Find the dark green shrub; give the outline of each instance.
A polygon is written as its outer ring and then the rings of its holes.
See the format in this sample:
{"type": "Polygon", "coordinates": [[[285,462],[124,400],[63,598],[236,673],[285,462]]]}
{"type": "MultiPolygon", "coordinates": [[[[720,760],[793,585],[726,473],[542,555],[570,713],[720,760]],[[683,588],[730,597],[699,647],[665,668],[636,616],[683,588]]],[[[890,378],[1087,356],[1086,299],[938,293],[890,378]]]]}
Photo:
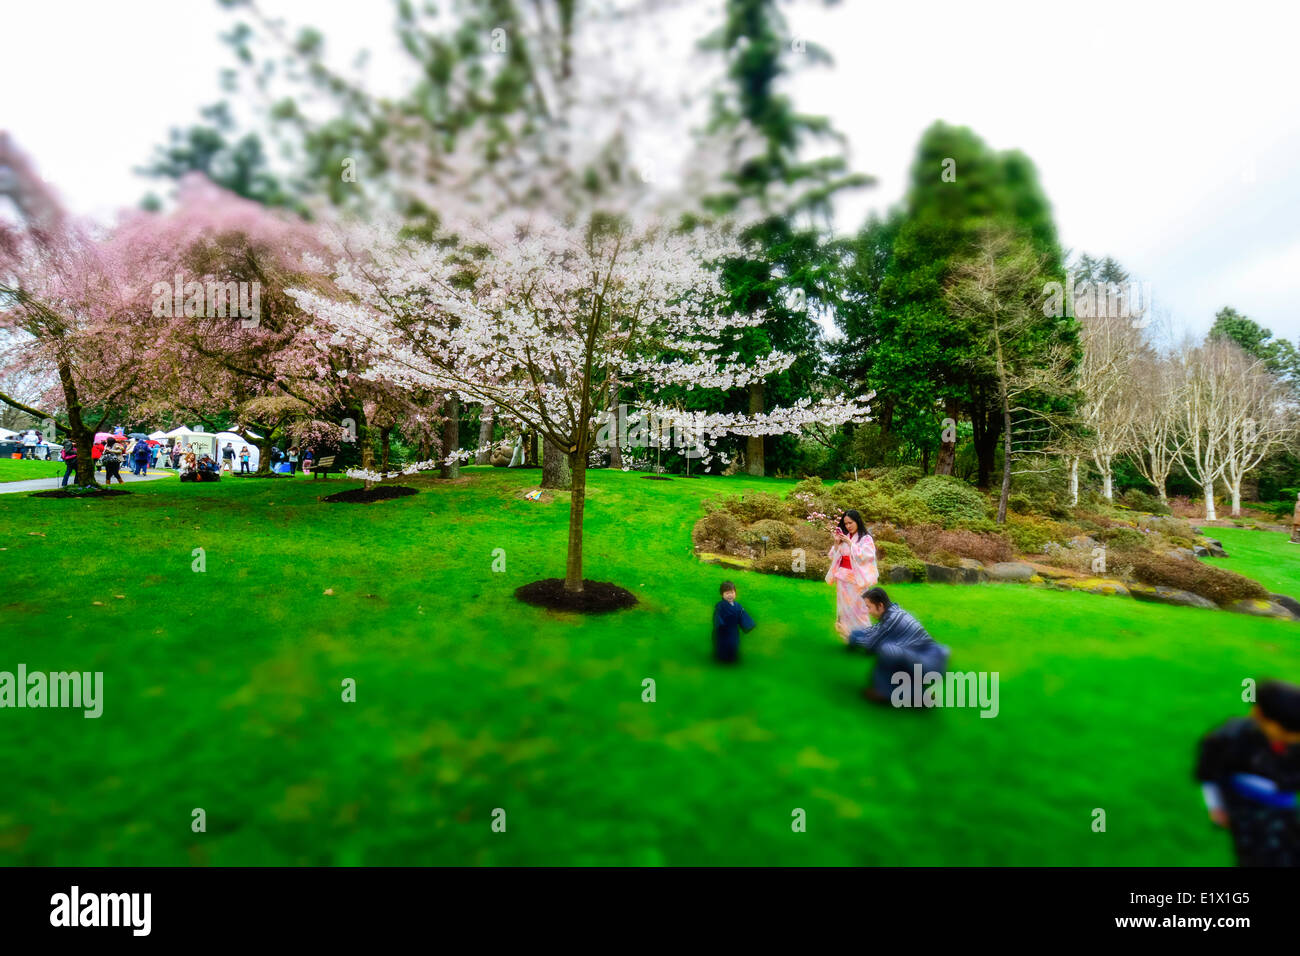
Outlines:
{"type": "Polygon", "coordinates": [[[1098,531],[1096,538],[1109,548],[1116,551],[1125,551],[1141,549],[1147,546],[1149,542],[1149,536],[1134,528],[1122,526],[1116,526],[1098,531]]]}
{"type": "Polygon", "coordinates": [[[921,480],[910,493],[914,495],[932,512],[942,517],[947,521],[972,520],[987,518],[988,507],[984,497],[979,491],[959,479],[948,476],[931,476],[921,480]]]}
{"type": "Polygon", "coordinates": [[[1034,504],[1028,496],[1023,494],[1011,494],[1008,499],[1008,507],[1009,511],[1016,514],[1026,515],[1035,512],[1034,504]]]}
{"type": "Polygon", "coordinates": [[[1160,501],[1158,497],[1135,488],[1128,488],[1119,498],[1120,503],[1132,510],[1159,515],[1169,515],[1171,512],[1168,506],[1160,501]]]}
{"type": "Polygon", "coordinates": [[[766,492],[749,492],[743,495],[735,495],[706,499],[704,505],[706,511],[726,510],[746,524],[765,519],[783,520],[790,516],[790,512],[786,505],[777,495],[766,492]]]}
{"type": "Polygon", "coordinates": [[[904,465],[895,467],[868,469],[865,473],[868,478],[878,484],[887,494],[894,495],[911,487],[925,477],[924,473],[919,466],[911,465],[904,465]]]}

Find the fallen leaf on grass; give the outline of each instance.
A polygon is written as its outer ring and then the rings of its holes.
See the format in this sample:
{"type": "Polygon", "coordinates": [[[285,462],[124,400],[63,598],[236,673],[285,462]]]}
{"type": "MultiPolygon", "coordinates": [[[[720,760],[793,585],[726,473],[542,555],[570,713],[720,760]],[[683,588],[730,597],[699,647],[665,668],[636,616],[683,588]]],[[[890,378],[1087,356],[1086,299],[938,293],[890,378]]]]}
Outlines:
{"type": "Polygon", "coordinates": [[[324,595],[334,595],[334,589],[330,588],[323,591],[324,595]]]}

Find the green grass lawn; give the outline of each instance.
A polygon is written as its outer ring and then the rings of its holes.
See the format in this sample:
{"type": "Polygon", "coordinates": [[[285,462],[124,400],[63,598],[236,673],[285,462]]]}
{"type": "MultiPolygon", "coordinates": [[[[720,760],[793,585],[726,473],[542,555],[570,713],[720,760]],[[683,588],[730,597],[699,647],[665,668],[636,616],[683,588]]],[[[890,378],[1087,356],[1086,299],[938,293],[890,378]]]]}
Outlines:
{"type": "Polygon", "coordinates": [[[461,485],[421,478],[419,495],[369,506],[321,504],[316,497],[355,483],[266,480],[137,483],[129,497],[93,502],[0,495],[0,669],[103,671],[104,714],[93,721],[72,710],[0,710],[0,863],[64,865],[162,864],[883,864],[1230,865],[1228,837],[1208,824],[1190,771],[1197,739],[1210,726],[1239,713],[1243,677],[1300,674],[1300,624],[1010,585],[894,587],[895,597],[953,649],[953,668],[999,672],[1000,714],[985,720],[973,709],[921,713],[875,708],[858,698],[870,661],[845,652],[832,630],[834,594],[825,584],[734,572],[741,600],[757,620],[738,669],[721,670],[709,661],[709,616],[723,572],[694,560],[689,533],[704,495],[722,490],[785,490],[793,483],[743,478],[650,481],[615,471],[590,475],[586,576],[629,586],[641,604],[617,615],[584,618],[536,610],[513,600],[516,586],[563,573],[567,501],[531,502],[518,497],[541,473],[472,468],[461,485]],[[207,832],[191,832],[192,809],[206,810],[207,832]],[[341,702],[343,679],[356,680],[357,702],[341,702]],[[794,810],[807,811],[807,832],[791,832],[794,810]],[[506,810],[507,832],[492,832],[495,809],[506,810]],[[656,702],[642,702],[644,679],[656,681],[656,702]],[[1106,811],[1106,832],[1093,832],[1094,809],[1106,811]],[[493,572],[494,550],[505,549],[506,571],[493,572]],[[205,572],[193,571],[194,549],[204,548],[205,572]]]}
{"type": "Polygon", "coordinates": [[[65,472],[65,467],[63,461],[52,461],[0,458],[0,483],[54,477],[62,477],[65,472]]]}
{"type": "Polygon", "coordinates": [[[1288,534],[1240,528],[1205,527],[1206,534],[1221,541],[1229,557],[1203,559],[1207,563],[1243,574],[1256,580],[1273,591],[1300,599],[1300,545],[1290,543],[1288,534]]]}

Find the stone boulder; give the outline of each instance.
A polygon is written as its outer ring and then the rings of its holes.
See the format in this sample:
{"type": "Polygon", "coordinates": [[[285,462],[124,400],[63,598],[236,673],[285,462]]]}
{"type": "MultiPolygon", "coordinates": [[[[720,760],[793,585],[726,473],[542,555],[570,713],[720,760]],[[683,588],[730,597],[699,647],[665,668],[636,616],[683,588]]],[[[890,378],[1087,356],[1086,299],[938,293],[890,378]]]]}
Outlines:
{"type": "Polygon", "coordinates": [[[1201,539],[1200,544],[1207,550],[1209,555],[1215,557],[1228,557],[1221,542],[1213,538],[1205,537],[1201,539]]]}
{"type": "Polygon", "coordinates": [[[1058,588],[1082,591],[1086,593],[1110,596],[1130,596],[1129,588],[1123,583],[1117,580],[1092,577],[1091,578],[1063,579],[1056,582],[1058,588]]]}
{"type": "Polygon", "coordinates": [[[1071,569],[1036,563],[1027,563],[1033,572],[1038,576],[1050,581],[1063,579],[1086,577],[1079,572],[1071,569]]]}
{"type": "Polygon", "coordinates": [[[1217,605],[1212,601],[1194,593],[1166,586],[1153,586],[1131,582],[1128,586],[1131,596],[1137,600],[1151,603],[1212,609],[1217,609],[1217,605]]]}
{"type": "Polygon", "coordinates": [[[512,455],[512,450],[504,446],[497,446],[491,450],[489,461],[492,466],[497,467],[507,467],[511,461],[512,455]]]}
{"type": "Polygon", "coordinates": [[[1268,595],[1268,600],[1285,608],[1298,618],[1300,618],[1300,602],[1293,598],[1285,595],[1272,593],[1268,595]]]}
{"type": "Polygon", "coordinates": [[[1021,562],[999,562],[987,566],[986,570],[988,578],[995,581],[1010,581],[1025,582],[1030,580],[1035,575],[1035,570],[1031,565],[1021,562]]]}
{"type": "Polygon", "coordinates": [[[983,566],[978,562],[971,559],[962,559],[961,566],[953,567],[925,562],[926,580],[931,582],[956,584],[969,583],[978,583],[984,580],[986,576],[983,566]]]}
{"type": "Polygon", "coordinates": [[[887,579],[892,583],[908,583],[916,580],[916,577],[908,567],[900,565],[896,565],[889,568],[886,575],[887,579]]]}
{"type": "Polygon", "coordinates": [[[1295,620],[1296,616],[1282,604],[1267,599],[1241,599],[1225,605],[1227,610],[1257,616],[1270,617],[1291,620],[1295,620]]]}

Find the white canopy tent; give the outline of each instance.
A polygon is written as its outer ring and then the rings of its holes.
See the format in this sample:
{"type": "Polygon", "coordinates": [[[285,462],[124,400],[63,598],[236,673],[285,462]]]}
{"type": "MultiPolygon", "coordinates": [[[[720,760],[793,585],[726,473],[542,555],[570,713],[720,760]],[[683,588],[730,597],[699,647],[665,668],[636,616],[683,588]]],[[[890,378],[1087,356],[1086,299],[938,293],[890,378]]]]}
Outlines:
{"type": "Polygon", "coordinates": [[[169,436],[166,432],[159,430],[148,435],[148,440],[163,441],[169,436]]]}
{"type": "MultiPolygon", "coordinates": [[[[216,436],[219,449],[223,449],[228,441],[232,446],[235,453],[234,471],[239,472],[239,453],[243,447],[247,447],[250,453],[249,462],[250,470],[255,472],[259,466],[260,454],[257,445],[250,439],[235,432],[219,432],[216,436]]],[[[220,465],[222,461],[218,454],[216,459],[220,465]]]]}

